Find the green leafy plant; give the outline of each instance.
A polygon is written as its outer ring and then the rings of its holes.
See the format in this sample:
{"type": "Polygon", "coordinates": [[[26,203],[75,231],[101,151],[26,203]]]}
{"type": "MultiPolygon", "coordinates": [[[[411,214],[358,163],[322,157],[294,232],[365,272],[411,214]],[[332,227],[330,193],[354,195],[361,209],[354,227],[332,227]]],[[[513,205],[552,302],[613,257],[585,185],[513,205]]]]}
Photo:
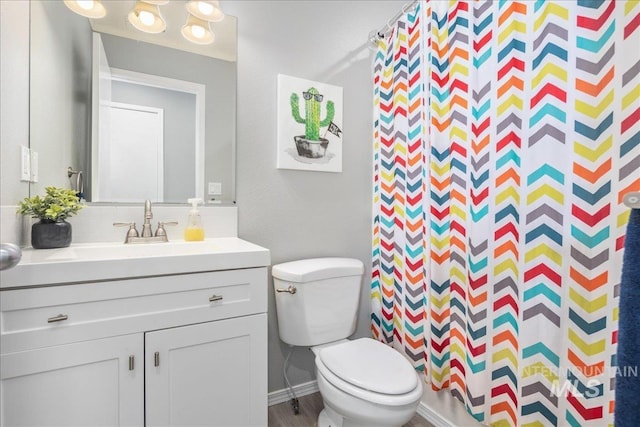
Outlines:
{"type": "Polygon", "coordinates": [[[80,201],[75,191],[70,189],[51,187],[45,187],[46,194],[44,197],[36,196],[24,199],[19,205],[18,213],[24,215],[29,215],[33,218],[37,218],[46,222],[57,222],[65,220],[68,217],[77,214],[84,206],[80,201]]]}

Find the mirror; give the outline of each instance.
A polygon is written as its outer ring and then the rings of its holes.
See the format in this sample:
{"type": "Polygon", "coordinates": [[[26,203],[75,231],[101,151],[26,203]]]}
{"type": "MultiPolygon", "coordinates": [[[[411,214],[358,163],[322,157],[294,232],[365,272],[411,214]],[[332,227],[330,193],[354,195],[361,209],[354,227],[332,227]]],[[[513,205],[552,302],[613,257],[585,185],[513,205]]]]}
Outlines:
{"type": "MultiPolygon", "coordinates": [[[[104,203],[141,202],[145,199],[167,203],[186,203],[186,199],[195,195],[213,203],[227,203],[235,201],[235,141],[236,107],[235,18],[228,16],[222,22],[233,35],[232,54],[221,55],[198,52],[198,46],[177,38],[171,39],[170,28],[180,29],[187,17],[183,1],[172,1],[161,10],[167,23],[167,31],[160,35],[139,33],[126,23],[126,12],[134,6],[134,1],[105,2],[112,20],[123,28],[111,27],[106,20],[91,21],[72,12],[61,1],[31,1],[30,145],[38,155],[38,181],[30,184],[30,195],[42,194],[46,186],[82,187],[87,201],[104,203]],[[159,43],[153,36],[165,37],[159,43]],[[219,194],[210,195],[210,188],[219,194]]],[[[216,33],[216,24],[211,24],[212,29],[226,49],[230,44],[227,37],[216,33]]]]}

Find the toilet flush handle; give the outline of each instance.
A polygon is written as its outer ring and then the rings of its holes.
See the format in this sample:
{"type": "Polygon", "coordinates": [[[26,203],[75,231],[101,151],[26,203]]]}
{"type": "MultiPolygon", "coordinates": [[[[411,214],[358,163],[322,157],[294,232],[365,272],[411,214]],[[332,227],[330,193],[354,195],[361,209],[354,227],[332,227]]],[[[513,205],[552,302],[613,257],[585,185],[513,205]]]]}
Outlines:
{"type": "Polygon", "coordinates": [[[297,288],[292,285],[290,285],[287,289],[283,289],[279,288],[276,289],[276,292],[280,293],[285,292],[287,292],[291,294],[295,294],[297,292],[297,288]]]}

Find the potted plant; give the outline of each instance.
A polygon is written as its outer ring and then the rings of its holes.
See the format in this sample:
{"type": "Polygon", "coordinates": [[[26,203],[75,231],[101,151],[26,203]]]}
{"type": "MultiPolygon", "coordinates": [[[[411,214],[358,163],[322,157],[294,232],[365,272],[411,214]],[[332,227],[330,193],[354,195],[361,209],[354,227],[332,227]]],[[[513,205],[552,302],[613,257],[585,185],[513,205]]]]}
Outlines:
{"type": "Polygon", "coordinates": [[[42,197],[38,196],[27,198],[20,202],[18,212],[23,215],[29,215],[40,220],[32,225],[31,240],[32,247],[38,249],[44,249],[68,247],[70,245],[72,237],[71,230],[71,224],[65,221],[67,217],[77,214],[83,206],[74,190],[54,187],[45,187],[46,196],[42,197]]]}

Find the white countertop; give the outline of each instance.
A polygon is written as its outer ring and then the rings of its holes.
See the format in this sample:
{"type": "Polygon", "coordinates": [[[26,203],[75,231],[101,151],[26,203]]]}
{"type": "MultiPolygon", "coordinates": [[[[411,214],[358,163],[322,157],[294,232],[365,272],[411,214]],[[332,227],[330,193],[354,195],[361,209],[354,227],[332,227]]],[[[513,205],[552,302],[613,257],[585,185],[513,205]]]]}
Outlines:
{"type": "Polygon", "coordinates": [[[4,290],[9,288],[89,282],[128,278],[257,267],[270,266],[270,255],[269,250],[235,237],[209,239],[199,242],[176,241],[165,243],[137,244],[109,243],[87,243],[73,244],[69,247],[57,249],[24,249],[20,263],[12,269],[0,271],[0,289],[4,290]]]}

